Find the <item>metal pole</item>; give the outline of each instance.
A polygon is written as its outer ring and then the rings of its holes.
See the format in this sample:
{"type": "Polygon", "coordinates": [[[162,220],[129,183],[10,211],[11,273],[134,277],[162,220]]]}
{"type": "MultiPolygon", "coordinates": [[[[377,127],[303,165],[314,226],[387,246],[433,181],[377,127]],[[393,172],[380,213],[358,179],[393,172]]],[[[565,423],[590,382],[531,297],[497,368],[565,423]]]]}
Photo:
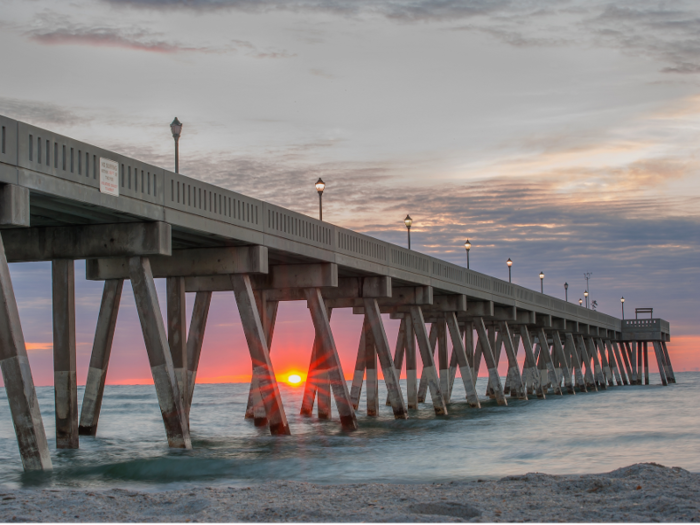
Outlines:
{"type": "Polygon", "coordinates": [[[512,283],[512,271],[511,273],[512,267],[509,266],[508,268],[509,270],[509,283],[512,283]]]}
{"type": "Polygon", "coordinates": [[[624,302],[621,302],[622,312],[622,317],[623,321],[625,319],[624,312],[624,302]]]}
{"type": "Polygon", "coordinates": [[[569,289],[565,288],[565,301],[568,302],[568,290],[569,289]]]}
{"type": "Polygon", "coordinates": [[[541,293],[543,293],[543,279],[541,279],[541,293]]]}
{"type": "Polygon", "coordinates": [[[470,269],[469,252],[469,250],[467,250],[467,269],[470,269]]]}
{"type": "Polygon", "coordinates": [[[323,220],[322,215],[322,194],[323,193],[319,192],[319,220],[321,221],[323,220]]]}
{"type": "Polygon", "coordinates": [[[179,175],[179,136],[175,137],[174,136],[175,146],[175,173],[179,175]]]}
{"type": "Polygon", "coordinates": [[[410,251],[411,247],[411,242],[410,231],[410,227],[407,228],[408,240],[408,248],[410,251]]]}

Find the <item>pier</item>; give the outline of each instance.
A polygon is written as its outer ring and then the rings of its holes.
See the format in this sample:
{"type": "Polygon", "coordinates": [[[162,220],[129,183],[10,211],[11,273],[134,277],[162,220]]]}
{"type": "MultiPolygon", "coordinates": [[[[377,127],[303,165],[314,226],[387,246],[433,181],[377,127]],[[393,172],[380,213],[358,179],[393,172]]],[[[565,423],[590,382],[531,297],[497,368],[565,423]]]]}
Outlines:
{"type": "Polygon", "coordinates": [[[251,359],[252,379],[246,416],[276,435],[288,435],[287,410],[331,418],[333,401],[343,429],[356,430],[361,390],[366,388],[367,415],[377,415],[380,402],[390,406],[396,419],[404,419],[429,397],[437,415],[447,415],[459,372],[467,403],[476,410],[481,406],[475,380],[483,365],[490,376],[485,394],[506,406],[509,398],[524,399],[554,395],[577,395],[618,386],[649,384],[649,345],[654,351],[662,385],[676,382],[666,343],[670,340],[670,323],[658,318],[623,320],[325,222],[0,115],[0,362],[24,469],[51,470],[50,454],[34,387],[8,264],[13,262],[52,261],[53,343],[57,448],[79,448],[80,436],[95,436],[124,279],[130,279],[168,442],[173,448],[191,448],[189,416],[212,293],[234,293],[251,359]],[[279,301],[306,301],[315,331],[302,407],[284,407],[275,377],[271,347],[279,301]],[[74,261],[86,258],[87,279],[105,282],[82,406],[78,412],[76,364],[74,261]],[[353,379],[348,388],[330,324],[333,309],[348,308],[363,318],[353,379]],[[154,282],[157,277],[167,279],[166,325],[162,317],[154,282]],[[390,345],[381,314],[400,320],[398,340],[390,345]],[[185,306],[187,292],[196,294],[188,332],[185,306]],[[387,399],[378,399],[379,366],[387,388],[387,399]],[[508,361],[505,382],[498,374],[499,363],[508,361]],[[406,368],[407,390],[400,388],[399,375],[406,368]],[[420,378],[417,374],[418,355],[423,366],[420,378]],[[518,353],[524,354],[524,367],[519,366],[518,353]]]}

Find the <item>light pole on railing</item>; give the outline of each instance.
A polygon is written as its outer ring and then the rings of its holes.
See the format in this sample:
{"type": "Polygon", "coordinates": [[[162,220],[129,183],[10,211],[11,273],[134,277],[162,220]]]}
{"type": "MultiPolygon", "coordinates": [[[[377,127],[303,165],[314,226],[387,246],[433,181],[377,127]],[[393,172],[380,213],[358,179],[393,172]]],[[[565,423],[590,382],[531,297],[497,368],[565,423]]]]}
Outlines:
{"type": "Polygon", "coordinates": [[[176,116],[170,126],[172,134],[175,144],[175,173],[179,173],[179,140],[181,133],[183,125],[176,116]]]}
{"type": "Polygon", "coordinates": [[[565,299],[567,303],[568,301],[568,282],[566,282],[564,283],[565,293],[565,299]]]}
{"type": "Polygon", "coordinates": [[[509,258],[506,263],[508,267],[509,275],[509,283],[512,283],[512,275],[511,270],[513,263],[513,261],[509,258]]]}
{"type": "Polygon", "coordinates": [[[466,251],[467,259],[467,269],[470,269],[469,252],[470,254],[471,244],[468,238],[464,245],[466,251]]]}
{"type": "Polygon", "coordinates": [[[315,184],[319,197],[319,220],[322,221],[322,195],[325,188],[325,184],[321,178],[319,177],[318,181],[315,184]]]}
{"type": "Polygon", "coordinates": [[[583,302],[583,299],[580,298],[579,301],[579,306],[582,306],[583,302]]]}
{"type": "Polygon", "coordinates": [[[623,320],[625,319],[624,312],[624,303],[625,301],[624,296],[622,296],[620,301],[621,301],[622,314],[622,318],[623,320]]]}
{"type": "Polygon", "coordinates": [[[543,272],[540,272],[539,277],[541,281],[541,293],[545,293],[543,291],[543,281],[545,276],[543,272]]]}
{"type": "Polygon", "coordinates": [[[588,296],[589,298],[589,293],[586,289],[586,291],[584,291],[584,295],[586,303],[586,307],[588,310],[589,306],[589,301],[588,296]]]}
{"type": "Polygon", "coordinates": [[[410,231],[412,223],[412,219],[408,213],[404,221],[404,222],[406,226],[408,234],[408,248],[410,251],[411,247],[411,240],[410,231]]]}

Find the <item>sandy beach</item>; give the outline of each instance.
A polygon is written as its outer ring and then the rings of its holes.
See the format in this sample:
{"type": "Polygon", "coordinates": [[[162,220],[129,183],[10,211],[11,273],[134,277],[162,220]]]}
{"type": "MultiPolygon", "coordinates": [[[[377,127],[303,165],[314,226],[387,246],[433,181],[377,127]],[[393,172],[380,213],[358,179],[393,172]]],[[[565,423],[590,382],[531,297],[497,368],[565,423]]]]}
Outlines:
{"type": "Polygon", "coordinates": [[[215,487],[156,492],[143,492],[120,489],[98,490],[44,489],[34,490],[1,490],[0,495],[0,519],[4,522],[27,521],[36,522],[282,522],[459,522],[572,521],[595,522],[623,521],[634,522],[700,521],[700,474],[645,462],[603,474],[558,476],[536,473],[507,477],[497,480],[482,480],[436,484],[319,484],[277,481],[245,488],[215,487]]]}

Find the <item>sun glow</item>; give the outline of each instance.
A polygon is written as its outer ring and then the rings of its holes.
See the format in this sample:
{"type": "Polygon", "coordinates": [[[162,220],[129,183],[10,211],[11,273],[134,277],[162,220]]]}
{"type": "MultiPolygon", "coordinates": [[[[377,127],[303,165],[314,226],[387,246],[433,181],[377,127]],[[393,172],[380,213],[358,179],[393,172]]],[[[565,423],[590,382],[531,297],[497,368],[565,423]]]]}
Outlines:
{"type": "Polygon", "coordinates": [[[295,386],[299,385],[302,381],[301,375],[297,374],[291,374],[287,376],[287,383],[291,385],[295,386]]]}

